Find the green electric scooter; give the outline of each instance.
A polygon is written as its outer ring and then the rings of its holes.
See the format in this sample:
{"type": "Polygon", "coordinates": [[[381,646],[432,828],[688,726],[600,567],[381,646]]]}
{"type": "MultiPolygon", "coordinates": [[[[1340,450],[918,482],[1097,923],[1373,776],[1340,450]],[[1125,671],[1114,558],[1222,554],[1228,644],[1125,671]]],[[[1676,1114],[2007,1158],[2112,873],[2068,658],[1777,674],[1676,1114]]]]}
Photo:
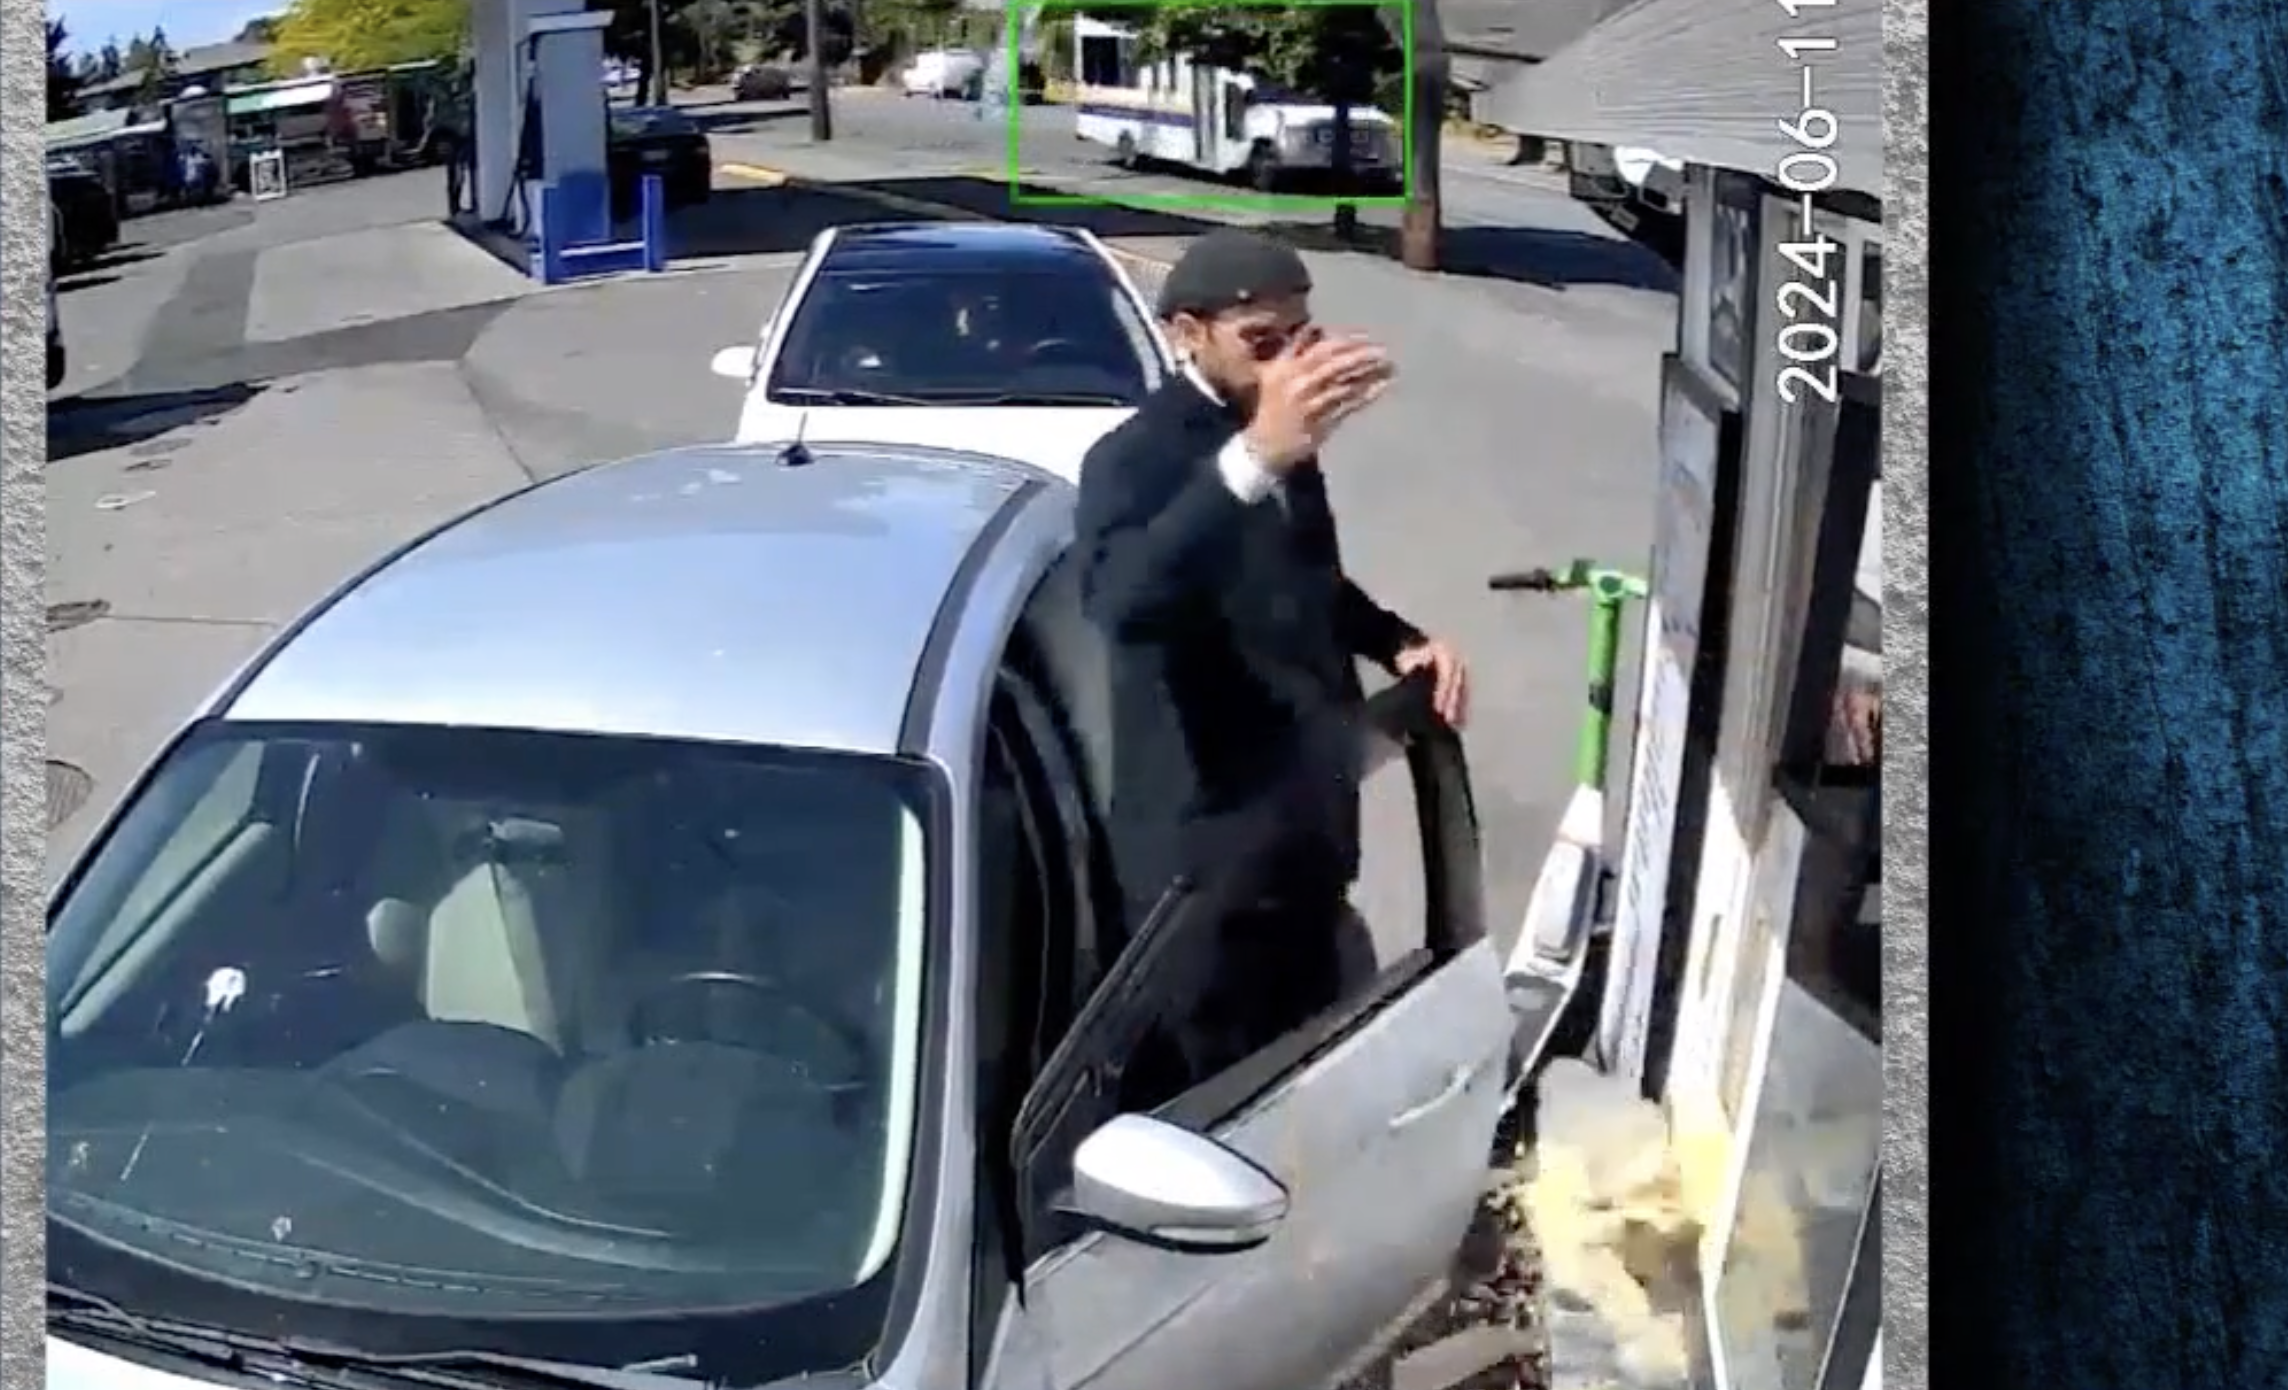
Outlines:
{"type": "Polygon", "coordinates": [[[1505,965],[1505,987],[1519,1024],[1520,1053],[1512,1070],[1512,1098],[1543,1062],[1548,1045],[1584,975],[1590,941],[1615,873],[1604,844],[1611,729],[1623,615],[1628,602],[1649,596],[1646,579],[1587,560],[1575,560],[1559,571],[1540,569],[1491,577],[1487,587],[1497,592],[1587,595],[1590,601],[1586,703],[1576,744],[1575,785],[1531,895],[1520,932],[1505,965]]]}

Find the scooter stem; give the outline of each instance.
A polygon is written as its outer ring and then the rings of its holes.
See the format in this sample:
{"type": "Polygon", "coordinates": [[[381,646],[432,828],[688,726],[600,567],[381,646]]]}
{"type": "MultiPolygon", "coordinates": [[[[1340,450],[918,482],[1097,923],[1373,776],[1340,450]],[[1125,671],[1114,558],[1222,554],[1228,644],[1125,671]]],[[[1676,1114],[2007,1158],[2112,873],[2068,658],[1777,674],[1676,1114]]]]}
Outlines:
{"type": "Polygon", "coordinates": [[[1587,696],[1589,711],[1582,725],[1576,759],[1576,784],[1603,792],[1608,782],[1608,759],[1623,611],[1628,600],[1645,598],[1649,591],[1645,580],[1618,570],[1595,566],[1587,561],[1575,561],[1562,581],[1566,586],[1588,590],[1592,603],[1589,639],[1587,696]]]}

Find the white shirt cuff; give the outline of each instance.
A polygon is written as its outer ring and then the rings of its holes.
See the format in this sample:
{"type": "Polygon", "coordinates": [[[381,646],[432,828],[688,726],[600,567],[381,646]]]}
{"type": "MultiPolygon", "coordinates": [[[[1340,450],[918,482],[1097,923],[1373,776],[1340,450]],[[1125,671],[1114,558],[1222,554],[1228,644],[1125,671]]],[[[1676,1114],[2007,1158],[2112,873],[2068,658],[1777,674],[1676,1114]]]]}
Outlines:
{"type": "Polygon", "coordinates": [[[1231,493],[1244,503],[1251,505],[1262,501],[1270,495],[1278,480],[1254,455],[1244,436],[1236,436],[1218,453],[1217,466],[1222,480],[1231,493]]]}

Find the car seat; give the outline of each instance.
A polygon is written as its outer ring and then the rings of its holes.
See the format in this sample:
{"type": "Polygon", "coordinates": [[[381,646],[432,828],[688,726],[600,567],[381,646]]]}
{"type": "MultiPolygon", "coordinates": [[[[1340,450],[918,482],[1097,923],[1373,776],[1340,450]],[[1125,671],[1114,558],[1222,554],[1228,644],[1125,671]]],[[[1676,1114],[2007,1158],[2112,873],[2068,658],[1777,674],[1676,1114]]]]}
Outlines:
{"type": "Polygon", "coordinates": [[[600,984],[590,966],[605,957],[601,910],[580,885],[596,877],[594,855],[603,853],[601,834],[568,834],[559,817],[473,818],[458,831],[457,875],[428,908],[401,897],[381,897],[367,913],[368,940],[375,954],[412,986],[428,1019],[441,1022],[482,1023],[530,1035],[561,1054],[581,1043],[580,1021],[600,984]]]}

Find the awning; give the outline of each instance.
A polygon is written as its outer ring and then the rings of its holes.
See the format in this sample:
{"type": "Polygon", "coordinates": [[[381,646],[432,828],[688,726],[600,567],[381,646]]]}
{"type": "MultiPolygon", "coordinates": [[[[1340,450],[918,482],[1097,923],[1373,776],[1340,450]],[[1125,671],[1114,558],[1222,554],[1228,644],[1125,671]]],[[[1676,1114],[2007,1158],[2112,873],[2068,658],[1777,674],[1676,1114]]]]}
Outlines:
{"type": "Polygon", "coordinates": [[[1673,159],[1773,177],[1782,160],[1805,148],[1779,127],[1809,106],[1833,113],[1838,137],[1826,151],[1838,161],[1836,188],[1880,197],[1883,186],[1881,95],[1881,6],[1859,0],[1822,7],[1802,5],[1797,19],[1772,0],[1640,0],[1605,20],[1543,62],[1500,81],[1474,104],[1476,117],[1520,134],[1621,147],[1647,147],[1673,159]],[[1791,57],[1779,46],[1782,39],[1833,39],[1833,50],[1791,57]]]}
{"type": "Polygon", "coordinates": [[[133,113],[127,110],[107,110],[49,123],[46,128],[45,144],[48,151],[59,152],[105,142],[124,133],[132,123],[133,113]]]}
{"type": "Polygon", "coordinates": [[[286,108],[318,104],[330,98],[336,90],[335,80],[323,79],[227,93],[227,113],[232,116],[254,114],[286,108]]]}

